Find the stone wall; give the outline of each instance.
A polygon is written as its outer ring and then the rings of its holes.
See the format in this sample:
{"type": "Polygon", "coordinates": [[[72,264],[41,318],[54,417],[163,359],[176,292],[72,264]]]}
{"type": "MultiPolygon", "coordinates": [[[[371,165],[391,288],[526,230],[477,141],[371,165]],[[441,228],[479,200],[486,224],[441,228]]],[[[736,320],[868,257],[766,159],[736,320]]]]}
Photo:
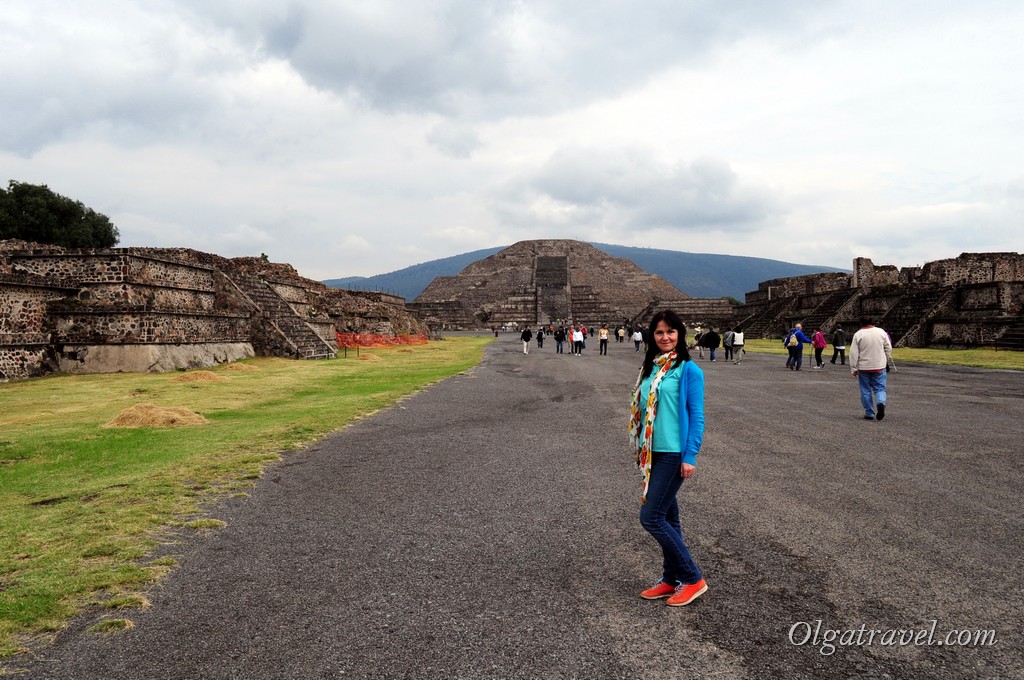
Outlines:
{"type": "Polygon", "coordinates": [[[251,317],[246,314],[211,312],[183,312],[164,310],[155,311],[127,306],[108,309],[97,309],[74,305],[50,305],[48,312],[54,342],[58,344],[176,344],[202,342],[247,342],[251,333],[251,317]]]}
{"type": "Polygon", "coordinates": [[[291,265],[267,262],[259,258],[226,258],[189,249],[130,248],[122,249],[72,250],[26,242],[0,241],[0,380],[29,377],[55,371],[168,370],[234,360],[256,353],[301,358],[333,357],[337,353],[336,332],[368,332],[392,335],[422,335],[426,327],[406,310],[402,298],[387,294],[337,290],[300,276],[291,265]]]}
{"type": "Polygon", "coordinates": [[[908,267],[901,269],[891,265],[877,266],[868,258],[855,258],[854,263],[853,285],[864,289],[900,285],[956,286],[969,284],[1024,280],[1024,255],[1011,252],[992,253],[964,253],[955,258],[932,261],[920,267],[908,267]]]}
{"type": "Polygon", "coordinates": [[[17,280],[10,280],[0,274],[0,336],[28,334],[43,336],[45,330],[46,306],[49,302],[63,299],[70,291],[69,289],[47,286],[40,281],[29,283],[17,280]]]}
{"type": "Polygon", "coordinates": [[[39,376],[57,369],[58,365],[47,345],[39,342],[26,342],[24,338],[13,339],[9,342],[0,337],[0,382],[10,379],[39,376]]]}
{"type": "Polygon", "coordinates": [[[779,337],[797,322],[803,322],[805,329],[820,327],[828,333],[837,325],[856,329],[861,314],[870,314],[890,335],[896,345],[946,347],[992,345],[1014,347],[1019,344],[1021,313],[1024,306],[1024,256],[1017,253],[963,253],[959,257],[929,262],[919,267],[898,268],[890,265],[876,265],[868,258],[856,258],[845,289],[840,286],[844,274],[818,275],[777,279],[760,283],[757,291],[749,292],[740,312],[743,317],[741,325],[750,337],[779,337]],[[821,291],[835,289],[834,293],[822,296],[821,291]]]}
{"type": "Polygon", "coordinates": [[[79,282],[112,283],[124,282],[162,285],[194,290],[208,290],[212,289],[213,269],[138,254],[138,250],[121,250],[111,249],[102,251],[78,250],[68,250],[61,253],[46,253],[39,251],[10,253],[8,257],[13,269],[49,279],[67,280],[79,282]]]}
{"type": "Polygon", "coordinates": [[[210,343],[157,344],[108,344],[65,346],[56,358],[56,364],[52,370],[69,373],[158,372],[209,367],[254,356],[252,343],[210,343]]]}
{"type": "Polygon", "coordinates": [[[152,309],[196,309],[211,312],[215,307],[216,299],[215,292],[209,289],[198,290],[134,282],[102,283],[83,282],[78,293],[78,299],[83,302],[90,302],[102,305],[113,305],[124,304],[152,309]]]}
{"type": "Polygon", "coordinates": [[[632,319],[629,325],[642,325],[647,326],[655,313],[665,309],[670,309],[680,316],[687,328],[691,329],[696,327],[720,329],[732,327],[736,320],[736,307],[726,298],[689,298],[680,300],[658,300],[649,305],[643,312],[632,319]]]}
{"type": "Polygon", "coordinates": [[[851,275],[840,272],[822,273],[772,279],[760,282],[756,291],[748,292],[745,296],[745,303],[766,303],[776,299],[790,297],[798,295],[809,295],[819,293],[825,293],[849,288],[851,284],[851,275]]]}

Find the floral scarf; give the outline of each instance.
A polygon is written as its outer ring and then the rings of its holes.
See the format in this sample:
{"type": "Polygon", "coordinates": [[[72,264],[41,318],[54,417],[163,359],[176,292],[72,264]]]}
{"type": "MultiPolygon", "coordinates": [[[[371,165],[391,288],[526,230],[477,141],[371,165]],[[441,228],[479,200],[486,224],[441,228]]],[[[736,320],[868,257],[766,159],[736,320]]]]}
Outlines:
{"type": "Polygon", "coordinates": [[[631,444],[635,450],[636,463],[640,469],[643,479],[642,503],[645,503],[651,474],[651,449],[654,423],[657,409],[658,388],[662,380],[672,367],[677,356],[677,352],[673,351],[655,358],[654,364],[658,369],[651,383],[642,424],[640,401],[644,376],[639,374],[632,396],[629,429],[631,444]]]}

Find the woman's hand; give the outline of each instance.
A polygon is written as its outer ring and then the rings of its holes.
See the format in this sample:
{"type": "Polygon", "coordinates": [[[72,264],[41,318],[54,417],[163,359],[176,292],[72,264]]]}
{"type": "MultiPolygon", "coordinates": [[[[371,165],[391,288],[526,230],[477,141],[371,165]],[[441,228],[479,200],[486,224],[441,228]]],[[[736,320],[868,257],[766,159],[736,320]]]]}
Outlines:
{"type": "Polygon", "coordinates": [[[681,465],[681,476],[685,479],[692,477],[696,474],[696,466],[683,462],[681,465]]]}

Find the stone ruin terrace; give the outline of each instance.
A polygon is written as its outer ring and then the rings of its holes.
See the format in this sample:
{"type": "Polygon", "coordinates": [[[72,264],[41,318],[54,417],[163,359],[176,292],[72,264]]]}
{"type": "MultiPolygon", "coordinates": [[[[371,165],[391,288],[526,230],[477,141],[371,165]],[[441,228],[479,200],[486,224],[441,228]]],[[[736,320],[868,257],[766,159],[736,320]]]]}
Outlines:
{"type": "Polygon", "coordinates": [[[1024,350],[1024,256],[1018,253],[965,253],[955,258],[933,261],[919,267],[876,266],[867,258],[855,258],[853,274],[827,273],[783,278],[760,282],[757,291],[747,293],[745,302],[736,313],[747,338],[780,338],[797,323],[802,323],[806,333],[820,328],[828,335],[840,324],[850,336],[860,326],[859,319],[862,314],[871,314],[878,325],[887,331],[895,346],[960,348],[982,346],[1024,350]]]}
{"type": "Polygon", "coordinates": [[[688,323],[718,328],[740,324],[748,338],[778,338],[799,321],[809,333],[819,327],[828,334],[839,324],[852,334],[862,313],[870,313],[899,346],[1024,348],[1024,257],[1017,253],[968,253],[916,267],[875,266],[868,258],[856,258],[853,274],[825,273],[763,281],[737,309],[725,299],[693,299],[627,260],[614,258],[581,241],[524,241],[466,267],[458,276],[438,277],[411,305],[392,295],[334,289],[298,275],[290,265],[270,263],[257,258],[226,258],[189,249],[141,248],[74,250],[15,241],[0,241],[0,381],[55,372],[148,371],[211,365],[256,354],[300,358],[335,357],[337,332],[422,336],[434,328],[474,328],[503,325],[531,325],[570,321],[589,323],[644,323],[657,309],[672,308],[688,323]]]}
{"type": "Polygon", "coordinates": [[[70,372],[148,371],[212,365],[256,354],[306,359],[335,357],[337,331],[392,335],[423,334],[427,329],[405,310],[404,299],[384,294],[333,289],[298,275],[290,265],[270,263],[258,258],[229,259],[188,249],[141,248],[74,250],[17,241],[0,241],[0,380],[29,377],[57,371],[70,372]]]}

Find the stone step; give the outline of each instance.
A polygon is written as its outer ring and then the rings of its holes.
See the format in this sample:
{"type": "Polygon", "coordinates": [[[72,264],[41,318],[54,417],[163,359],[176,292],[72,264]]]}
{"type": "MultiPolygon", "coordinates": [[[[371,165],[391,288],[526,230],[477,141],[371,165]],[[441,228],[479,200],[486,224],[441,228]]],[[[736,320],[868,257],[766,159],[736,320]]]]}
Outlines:
{"type": "Polygon", "coordinates": [[[826,330],[824,326],[830,323],[835,315],[858,291],[857,289],[849,289],[833,292],[808,315],[803,322],[805,331],[813,332],[813,330],[819,328],[826,330]]]}
{"type": "Polygon", "coordinates": [[[1002,335],[997,342],[997,347],[1019,350],[1024,350],[1024,318],[1018,318],[1002,335]]]}
{"type": "Polygon", "coordinates": [[[335,356],[336,352],[297,315],[292,307],[258,276],[243,272],[233,271],[226,274],[273,324],[278,331],[295,350],[299,358],[309,359],[335,356]]]}
{"type": "Polygon", "coordinates": [[[895,346],[906,334],[934,311],[936,305],[948,290],[944,288],[912,291],[904,294],[882,318],[878,323],[889,335],[895,346]]]}

